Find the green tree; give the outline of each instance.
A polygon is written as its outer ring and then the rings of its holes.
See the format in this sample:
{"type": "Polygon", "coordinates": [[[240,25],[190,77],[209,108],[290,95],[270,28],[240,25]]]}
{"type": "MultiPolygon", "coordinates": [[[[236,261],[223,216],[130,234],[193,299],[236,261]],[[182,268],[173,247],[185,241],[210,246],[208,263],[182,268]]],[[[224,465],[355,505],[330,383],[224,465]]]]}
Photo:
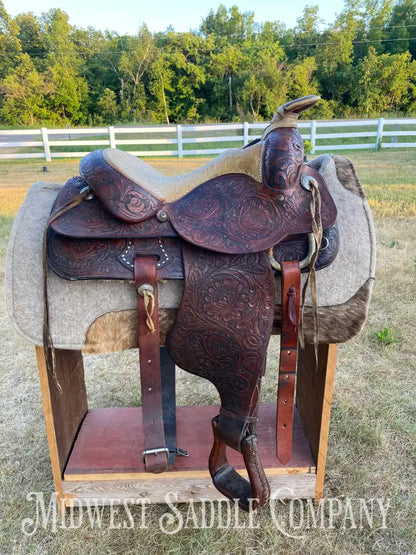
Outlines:
{"type": "Polygon", "coordinates": [[[122,78],[122,97],[121,102],[126,115],[129,109],[139,117],[144,115],[147,107],[147,98],[145,84],[145,80],[150,67],[154,60],[156,50],[154,41],[152,36],[145,25],[140,29],[137,37],[131,37],[126,40],[124,52],[121,55],[119,66],[119,71],[122,78]]]}
{"type": "Polygon", "coordinates": [[[370,46],[374,48],[377,53],[383,53],[386,47],[386,26],[391,16],[392,10],[393,0],[361,0],[359,7],[360,15],[358,22],[356,38],[354,46],[354,60],[359,61],[367,55],[370,46]]]}
{"type": "Polygon", "coordinates": [[[207,37],[211,34],[215,39],[217,46],[224,46],[227,44],[240,44],[252,35],[254,27],[254,12],[241,13],[235,4],[228,10],[222,3],[215,12],[211,9],[208,15],[204,20],[200,27],[200,31],[203,36],[207,37]]]}
{"type": "Polygon", "coordinates": [[[233,79],[247,63],[247,58],[238,46],[230,44],[226,46],[217,53],[212,53],[209,66],[210,73],[215,77],[219,77],[227,84],[229,113],[231,114],[234,105],[233,88],[233,79]]]}
{"type": "Polygon", "coordinates": [[[314,57],[307,57],[289,66],[287,70],[288,74],[288,84],[287,93],[289,98],[298,98],[304,96],[318,94],[318,84],[314,76],[317,68],[317,64],[314,57]]]}
{"type": "Polygon", "coordinates": [[[48,115],[46,108],[45,95],[45,85],[42,77],[37,71],[29,55],[25,53],[20,56],[20,60],[14,70],[7,75],[0,86],[0,91],[3,97],[3,102],[0,112],[0,116],[2,120],[12,125],[34,125],[47,119],[48,115]]]}
{"type": "Polygon", "coordinates": [[[285,100],[287,93],[287,76],[285,71],[284,54],[283,50],[270,32],[270,28],[265,27],[260,33],[250,36],[241,47],[245,55],[242,77],[242,90],[239,98],[240,102],[240,111],[248,112],[254,120],[269,119],[275,111],[278,105],[285,100]],[[241,110],[242,105],[245,110],[241,110]]]}
{"type": "Polygon", "coordinates": [[[158,122],[170,124],[170,119],[172,112],[170,105],[172,101],[172,94],[174,90],[172,83],[174,78],[174,71],[171,66],[169,56],[162,50],[158,50],[154,61],[151,68],[149,84],[149,90],[153,97],[150,106],[149,112],[152,119],[158,122]],[[167,93],[171,93],[168,99],[167,93]]]}
{"type": "Polygon", "coordinates": [[[389,110],[396,110],[401,107],[408,106],[415,102],[416,92],[414,83],[416,78],[416,62],[412,61],[410,53],[396,54],[392,55],[388,54],[377,55],[375,48],[370,48],[367,56],[357,66],[358,87],[354,89],[353,98],[360,112],[367,116],[376,115],[389,110]]]}
{"type": "Polygon", "coordinates": [[[0,67],[0,79],[7,75],[8,71],[14,68],[19,59],[21,52],[21,45],[18,36],[19,29],[15,21],[9,17],[2,1],[0,0],[0,58],[1,62],[0,67]]]}
{"type": "Polygon", "coordinates": [[[307,57],[313,57],[316,55],[319,44],[322,40],[320,31],[320,27],[323,22],[319,15],[319,5],[310,6],[305,6],[303,14],[301,18],[297,19],[297,24],[292,33],[291,32],[292,39],[286,50],[286,53],[289,61],[293,61],[297,59],[301,59],[307,57]]]}
{"type": "Polygon", "coordinates": [[[68,22],[68,15],[59,9],[53,9],[42,16],[47,35],[48,51],[48,69],[46,73],[46,80],[48,84],[48,99],[53,121],[62,121],[81,122],[85,120],[88,89],[85,79],[78,74],[81,63],[75,44],[71,39],[71,28],[68,22]]]}
{"type": "Polygon", "coordinates": [[[101,115],[105,123],[114,123],[116,120],[118,112],[117,98],[115,93],[111,89],[105,88],[103,94],[98,102],[98,107],[101,115]]]}
{"type": "Polygon", "coordinates": [[[198,121],[201,108],[204,102],[201,87],[205,84],[206,76],[205,63],[207,56],[205,39],[192,33],[176,33],[170,31],[158,37],[158,48],[162,48],[168,63],[164,65],[164,91],[166,104],[169,108],[171,119],[176,122],[191,122],[198,121]]]}
{"type": "Polygon", "coordinates": [[[393,54],[409,51],[414,59],[416,57],[416,44],[415,40],[409,40],[415,36],[416,26],[416,4],[415,0],[398,0],[393,7],[390,20],[387,25],[386,32],[388,41],[386,44],[386,51],[393,54]]]}
{"type": "Polygon", "coordinates": [[[47,64],[46,57],[47,59],[48,48],[45,34],[42,28],[42,23],[40,18],[35,16],[33,13],[24,13],[16,16],[15,21],[18,27],[18,37],[21,44],[22,52],[26,53],[29,55],[38,71],[45,71],[47,64]]]}

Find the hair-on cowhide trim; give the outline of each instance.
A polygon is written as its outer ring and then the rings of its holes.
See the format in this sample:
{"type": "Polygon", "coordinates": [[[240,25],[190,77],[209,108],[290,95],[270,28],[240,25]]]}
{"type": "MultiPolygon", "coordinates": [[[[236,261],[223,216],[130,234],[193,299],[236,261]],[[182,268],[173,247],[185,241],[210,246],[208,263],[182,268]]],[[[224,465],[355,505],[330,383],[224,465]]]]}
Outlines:
{"type": "Polygon", "coordinates": [[[332,155],[325,156],[320,156],[308,162],[309,165],[315,168],[319,171],[331,158],[334,159],[336,175],[339,181],[344,188],[364,199],[365,197],[363,189],[352,163],[349,159],[342,156],[332,155]]]}
{"type": "MultiPolygon", "coordinates": [[[[354,296],[344,303],[335,306],[319,308],[319,327],[318,342],[323,343],[341,343],[350,339],[359,333],[363,327],[367,316],[367,309],[374,279],[369,278],[354,296]],[[348,326],[343,325],[345,321],[349,322],[348,326]]],[[[135,310],[122,311],[106,313],[95,320],[88,330],[83,352],[89,354],[118,351],[138,347],[137,340],[137,314],[135,310]]],[[[174,322],[177,311],[173,309],[160,309],[159,313],[160,321],[160,339],[161,345],[165,344],[167,334],[174,322]]],[[[304,316],[304,336],[306,341],[312,343],[314,334],[313,325],[313,316],[312,307],[306,306],[304,316]]],[[[275,306],[275,318],[272,331],[273,334],[280,334],[281,306],[275,306]]]]}
{"type": "MultiPolygon", "coordinates": [[[[138,335],[137,310],[131,309],[127,310],[106,313],[95,320],[88,329],[85,343],[83,347],[83,353],[88,354],[95,354],[107,352],[113,352],[138,347],[138,335]]],[[[165,345],[167,335],[176,318],[177,309],[159,309],[159,320],[160,344],[165,345]]]]}
{"type": "MultiPolygon", "coordinates": [[[[319,343],[342,343],[348,341],[359,333],[364,326],[367,315],[368,305],[374,281],[374,278],[369,278],[357,292],[354,296],[344,303],[329,307],[322,307],[318,308],[319,327],[318,340],[319,343]],[[348,326],[344,326],[346,321],[348,321],[348,326]]],[[[313,343],[314,339],[313,318],[313,308],[306,306],[304,313],[304,337],[306,342],[313,343]]],[[[281,306],[275,306],[275,318],[272,333],[280,333],[281,310],[281,306]]]]}

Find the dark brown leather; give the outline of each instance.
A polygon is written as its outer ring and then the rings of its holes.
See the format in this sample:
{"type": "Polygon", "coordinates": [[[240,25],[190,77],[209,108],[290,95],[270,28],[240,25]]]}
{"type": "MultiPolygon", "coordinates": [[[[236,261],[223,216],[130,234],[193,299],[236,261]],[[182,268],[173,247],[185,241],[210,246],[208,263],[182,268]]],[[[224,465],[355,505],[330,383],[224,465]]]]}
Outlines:
{"type": "Polygon", "coordinates": [[[292,450],[293,420],[297,359],[298,339],[300,308],[301,286],[299,261],[282,261],[282,325],[279,370],[276,428],[277,457],[284,465],[291,459],[292,450]]]}
{"type": "MultiPolygon", "coordinates": [[[[151,216],[147,220],[136,223],[126,222],[112,215],[104,206],[100,198],[91,192],[88,198],[83,204],[64,214],[52,223],[51,228],[58,234],[68,238],[108,239],[170,237],[177,237],[177,233],[169,222],[162,222],[151,216]]],[[[90,186],[86,180],[79,176],[69,179],[58,195],[52,210],[54,212],[77,196],[82,189],[90,186]]]]}
{"type": "Polygon", "coordinates": [[[69,240],[53,232],[48,237],[48,259],[49,265],[57,275],[65,279],[107,279],[134,280],[134,261],[135,257],[152,256],[157,257],[157,279],[183,279],[184,277],[180,239],[162,238],[128,239],[77,239],[69,240]]]}
{"type": "Polygon", "coordinates": [[[91,187],[97,194],[106,209],[116,218],[126,222],[140,222],[148,219],[154,216],[161,207],[162,203],[146,190],[140,187],[116,170],[105,161],[102,150],[98,150],[89,154],[82,159],[80,163],[80,173],[87,180],[91,187]]]}
{"type": "MultiPolygon", "coordinates": [[[[269,249],[291,235],[308,233],[311,229],[310,192],[298,185],[282,191],[259,185],[252,177],[241,174],[226,174],[201,185],[174,203],[165,205],[163,209],[168,215],[174,228],[183,239],[197,246],[217,252],[230,253],[240,253],[257,252],[269,249]]],[[[336,219],[336,208],[323,180],[315,169],[306,165],[300,170],[298,180],[304,175],[309,175],[317,181],[322,200],[322,222],[325,229],[332,226],[336,219]]]]}
{"type": "Polygon", "coordinates": [[[209,469],[215,487],[229,499],[238,499],[240,508],[246,511],[260,507],[266,503],[270,496],[270,487],[266,477],[260,460],[258,456],[257,442],[257,438],[256,434],[252,434],[244,438],[241,444],[241,450],[246,468],[249,476],[249,481],[245,479],[229,464],[226,454],[227,444],[220,439],[218,431],[218,416],[212,420],[214,442],[209,459],[209,469]]]}
{"type": "Polygon", "coordinates": [[[145,450],[143,456],[146,470],[150,472],[159,473],[167,470],[169,453],[165,444],[160,365],[159,336],[158,299],[157,293],[156,258],[141,258],[137,257],[134,262],[135,283],[137,295],[138,327],[138,335],[140,370],[144,441],[145,450]],[[153,287],[154,309],[151,317],[154,327],[152,331],[147,321],[148,316],[146,310],[144,297],[139,292],[139,288],[144,285],[153,287]]]}
{"type": "Polygon", "coordinates": [[[185,244],[183,250],[185,274],[185,287],[178,315],[167,339],[167,346],[175,363],[183,369],[207,379],[215,385],[221,397],[221,412],[213,423],[214,429],[214,445],[210,460],[210,470],[216,486],[229,498],[239,498],[242,506],[247,507],[247,497],[258,497],[264,503],[268,495],[263,470],[254,448],[256,440],[255,429],[261,379],[264,372],[267,348],[272,326],[275,301],[275,288],[274,277],[265,252],[235,255],[213,253],[185,244]],[[225,445],[242,452],[249,474],[250,483],[238,477],[237,473],[226,463],[225,445]]]}
{"type": "MultiPolygon", "coordinates": [[[[60,276],[66,279],[133,279],[133,260],[135,256],[154,255],[158,257],[157,268],[158,279],[184,279],[181,251],[182,242],[169,222],[160,223],[155,217],[139,224],[128,224],[115,219],[106,211],[97,197],[93,197],[76,206],[53,221],[48,236],[48,265],[60,276]]],[[[308,241],[306,235],[294,235],[279,243],[273,247],[273,256],[279,263],[283,260],[302,260],[308,254],[308,241]]],[[[335,224],[324,231],[322,244],[315,267],[317,271],[331,264],[338,252],[339,238],[337,225],[335,224]]],[[[60,211],[66,205],[73,202],[88,184],[79,177],[70,179],[60,192],[54,204],[52,212],[60,211]]],[[[309,271],[307,266],[303,271],[309,271]]]]}

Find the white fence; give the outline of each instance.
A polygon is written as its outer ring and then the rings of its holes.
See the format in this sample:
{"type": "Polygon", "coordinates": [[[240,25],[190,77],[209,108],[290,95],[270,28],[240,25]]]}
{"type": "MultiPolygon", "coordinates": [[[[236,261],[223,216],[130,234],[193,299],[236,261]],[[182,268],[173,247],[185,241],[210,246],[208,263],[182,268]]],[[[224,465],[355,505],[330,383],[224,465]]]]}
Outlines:
{"type": "MultiPolygon", "coordinates": [[[[79,128],[69,129],[10,130],[0,131],[0,159],[23,158],[43,158],[49,162],[52,158],[81,157],[96,147],[119,147],[135,155],[146,156],[178,156],[219,154],[228,148],[242,146],[259,137],[268,123],[245,123],[232,124],[151,126],[79,128]],[[190,145],[202,147],[192,149],[190,145]],[[214,143],[217,148],[209,148],[214,143]],[[146,150],[150,145],[153,150],[146,150]],[[127,149],[128,145],[134,149],[127,149]],[[170,149],[165,149],[168,144],[170,149]]],[[[379,119],[368,120],[299,121],[299,128],[303,138],[312,142],[312,152],[340,150],[394,148],[414,148],[416,144],[412,139],[416,134],[416,118],[400,119],[379,119]]]]}

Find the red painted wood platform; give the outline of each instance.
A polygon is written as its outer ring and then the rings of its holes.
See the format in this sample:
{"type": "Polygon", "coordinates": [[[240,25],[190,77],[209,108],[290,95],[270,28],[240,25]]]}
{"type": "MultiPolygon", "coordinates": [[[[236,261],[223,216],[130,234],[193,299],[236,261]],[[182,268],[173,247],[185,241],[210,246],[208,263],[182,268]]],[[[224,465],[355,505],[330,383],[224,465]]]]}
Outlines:
{"type": "MultiPolygon", "coordinates": [[[[143,474],[149,476],[145,471],[142,458],[144,448],[142,432],[142,418],[141,407],[93,409],[88,412],[82,424],[65,469],[64,476],[65,480],[78,480],[83,475],[91,479],[93,475],[114,474],[143,474]]],[[[219,411],[219,406],[186,406],[177,408],[177,445],[189,452],[189,457],[177,457],[171,473],[196,470],[206,471],[213,439],[211,425],[211,420],[219,411]]],[[[258,431],[260,457],[265,469],[275,469],[275,473],[315,473],[315,464],[308,441],[296,411],[294,421],[293,454],[287,465],[283,465],[277,458],[275,452],[275,430],[276,404],[260,405],[258,431]]],[[[232,450],[228,449],[229,461],[237,468],[244,469],[244,464],[240,455],[232,450]]]]}

